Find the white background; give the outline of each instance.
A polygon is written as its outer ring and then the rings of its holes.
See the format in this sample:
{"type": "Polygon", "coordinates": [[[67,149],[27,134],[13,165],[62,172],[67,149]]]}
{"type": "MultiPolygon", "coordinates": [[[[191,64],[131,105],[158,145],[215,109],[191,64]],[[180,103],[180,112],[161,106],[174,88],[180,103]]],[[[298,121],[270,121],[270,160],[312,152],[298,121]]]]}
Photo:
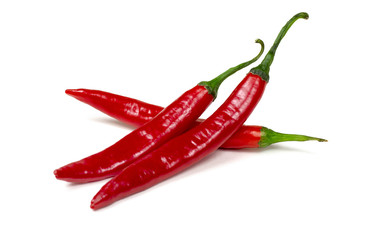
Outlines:
{"type": "MultiPolygon", "coordinates": [[[[366,216],[365,109],[365,25],[363,1],[323,1],[319,0],[295,1],[102,1],[0,1],[1,152],[0,197],[1,239],[255,239],[366,239],[366,216]],[[97,152],[112,144],[131,131],[132,127],[120,123],[64,94],[66,88],[87,88],[108,91],[165,106],[200,81],[211,79],[228,68],[253,57],[260,48],[253,40],[260,38],[265,42],[268,50],[279,31],[289,18],[301,11],[309,12],[310,19],[297,21],[282,41],[271,69],[271,78],[261,102],[246,123],[259,124],[281,132],[305,134],[327,138],[330,142],[282,143],[260,150],[220,150],[186,171],[148,190],[118,202],[99,211],[89,209],[90,200],[106,181],[80,185],[75,185],[56,180],[53,175],[54,169],[97,152]]],[[[235,74],[222,85],[217,99],[202,116],[207,117],[220,105],[250,68],[235,74]]]]}

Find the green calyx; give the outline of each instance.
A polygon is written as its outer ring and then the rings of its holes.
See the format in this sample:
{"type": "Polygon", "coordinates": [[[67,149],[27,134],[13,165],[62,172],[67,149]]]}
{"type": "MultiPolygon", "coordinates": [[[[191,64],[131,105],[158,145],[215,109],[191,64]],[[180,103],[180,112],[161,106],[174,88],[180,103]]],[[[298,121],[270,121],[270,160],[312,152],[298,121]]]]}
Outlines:
{"type": "Polygon", "coordinates": [[[258,144],[260,148],[263,148],[275,143],[289,141],[307,141],[314,140],[320,142],[327,142],[327,140],[325,139],[315,137],[305,136],[306,135],[289,134],[279,133],[265,127],[262,127],[261,132],[261,138],[258,144]]]}
{"type": "Polygon", "coordinates": [[[260,76],[263,80],[268,82],[269,80],[269,75],[270,67],[272,63],[277,49],[282,39],[295,21],[301,18],[304,19],[308,19],[309,15],[305,12],[301,12],[292,17],[285,25],[281,30],[276,38],[274,43],[271,48],[266,55],[261,63],[261,64],[254,68],[249,71],[252,73],[260,76]]]}
{"type": "Polygon", "coordinates": [[[199,85],[204,86],[214,98],[216,98],[219,87],[224,80],[236,72],[246,67],[254,62],[259,59],[262,54],[263,54],[264,48],[264,44],[262,40],[258,39],[254,42],[261,44],[261,49],[258,55],[251,60],[240,64],[236,66],[229,69],[215,78],[209,81],[203,81],[198,84],[199,85]]]}

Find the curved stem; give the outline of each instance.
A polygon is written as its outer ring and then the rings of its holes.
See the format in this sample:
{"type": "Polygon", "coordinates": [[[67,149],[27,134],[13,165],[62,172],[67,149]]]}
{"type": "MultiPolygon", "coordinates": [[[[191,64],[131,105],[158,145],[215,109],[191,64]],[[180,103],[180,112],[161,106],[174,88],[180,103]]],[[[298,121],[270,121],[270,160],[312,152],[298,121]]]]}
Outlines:
{"type": "Polygon", "coordinates": [[[269,75],[270,67],[272,63],[277,49],[282,39],[286,34],[289,29],[293,24],[295,21],[301,18],[304,19],[308,19],[309,15],[305,12],[301,12],[292,17],[285,25],[281,30],[278,35],[274,42],[274,43],[271,48],[266,55],[261,64],[251,70],[252,73],[261,76],[263,80],[268,81],[269,79],[269,75]]]}
{"type": "Polygon", "coordinates": [[[264,44],[262,40],[258,38],[255,42],[260,44],[261,45],[261,49],[257,56],[255,57],[251,60],[240,64],[236,66],[229,69],[215,78],[209,81],[203,81],[198,84],[206,87],[210,94],[211,94],[216,98],[218,90],[219,87],[224,80],[236,72],[246,67],[254,62],[260,58],[264,51],[264,44]]]}

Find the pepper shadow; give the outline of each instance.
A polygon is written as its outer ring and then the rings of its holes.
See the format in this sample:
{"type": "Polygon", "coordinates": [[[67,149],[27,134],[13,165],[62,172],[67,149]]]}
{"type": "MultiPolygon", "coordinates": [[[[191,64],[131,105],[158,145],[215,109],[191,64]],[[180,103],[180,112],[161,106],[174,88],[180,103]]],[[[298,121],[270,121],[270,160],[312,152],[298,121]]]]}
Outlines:
{"type": "Polygon", "coordinates": [[[108,182],[108,181],[112,179],[110,178],[105,179],[91,182],[80,183],[68,182],[66,183],[67,188],[72,189],[78,189],[84,187],[92,187],[92,189],[95,185],[97,189],[101,187],[108,182]]]}
{"type": "Polygon", "coordinates": [[[231,149],[218,149],[213,153],[207,156],[200,161],[174,176],[173,178],[177,177],[177,179],[186,177],[192,174],[198,174],[204,171],[224,166],[224,165],[231,164],[237,161],[250,161],[252,154],[262,154],[266,152],[281,152],[286,151],[297,152],[307,154],[311,154],[312,152],[299,148],[292,147],[278,144],[280,145],[275,145],[269,146],[265,148],[231,149]]]}

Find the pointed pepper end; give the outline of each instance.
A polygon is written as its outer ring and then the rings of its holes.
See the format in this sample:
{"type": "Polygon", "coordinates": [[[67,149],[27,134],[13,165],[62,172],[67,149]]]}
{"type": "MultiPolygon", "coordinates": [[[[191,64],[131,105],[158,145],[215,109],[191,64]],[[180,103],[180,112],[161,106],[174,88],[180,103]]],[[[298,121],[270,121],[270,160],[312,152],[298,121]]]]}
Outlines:
{"type": "Polygon", "coordinates": [[[56,178],[56,179],[60,179],[60,171],[61,170],[57,169],[53,171],[53,173],[56,178]]]}
{"type": "Polygon", "coordinates": [[[84,98],[84,96],[86,93],[85,89],[66,89],[65,92],[66,94],[75,98],[82,101],[84,98]]]}
{"type": "Polygon", "coordinates": [[[319,139],[316,140],[319,142],[328,142],[328,140],[319,138],[319,139]]]}
{"type": "Polygon", "coordinates": [[[79,91],[76,89],[66,89],[65,92],[67,95],[71,95],[72,96],[79,91]]]}
{"type": "Polygon", "coordinates": [[[103,195],[99,193],[97,193],[93,198],[91,201],[90,208],[94,210],[97,210],[107,205],[104,200],[105,199],[105,195],[103,195]]]}

